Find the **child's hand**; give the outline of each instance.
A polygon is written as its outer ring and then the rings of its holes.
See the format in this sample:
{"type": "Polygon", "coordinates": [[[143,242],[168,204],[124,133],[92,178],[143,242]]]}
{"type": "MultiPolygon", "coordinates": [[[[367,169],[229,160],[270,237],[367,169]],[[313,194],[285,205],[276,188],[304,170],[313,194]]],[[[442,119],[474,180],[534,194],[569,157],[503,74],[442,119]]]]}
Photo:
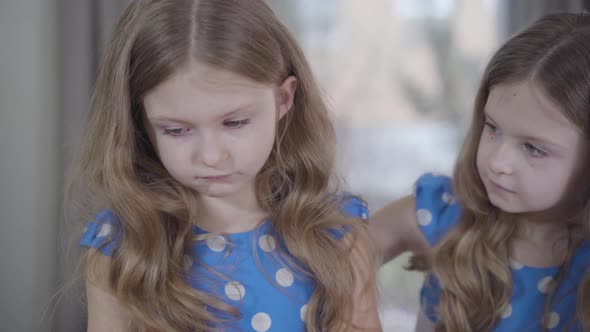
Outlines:
{"type": "Polygon", "coordinates": [[[386,206],[375,213],[369,223],[369,228],[377,249],[377,253],[380,257],[383,264],[398,256],[402,253],[408,251],[418,254],[424,254],[431,248],[419,228],[415,208],[415,197],[410,195],[390,203],[386,206]]]}

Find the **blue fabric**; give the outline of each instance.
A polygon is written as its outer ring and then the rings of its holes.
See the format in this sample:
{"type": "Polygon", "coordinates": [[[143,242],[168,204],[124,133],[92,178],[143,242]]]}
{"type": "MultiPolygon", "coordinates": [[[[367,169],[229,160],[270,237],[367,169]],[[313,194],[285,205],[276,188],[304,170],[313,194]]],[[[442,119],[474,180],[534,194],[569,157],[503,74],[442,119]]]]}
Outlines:
{"type": "Polygon", "coordinates": [[[101,251],[104,255],[111,256],[116,248],[120,238],[120,229],[119,220],[113,212],[109,210],[103,210],[95,215],[93,220],[87,223],[80,241],[80,245],[94,248],[101,251]]]}
{"type": "MultiPolygon", "coordinates": [[[[502,317],[492,331],[543,331],[543,314],[547,291],[546,286],[548,281],[557,276],[560,267],[542,268],[525,266],[515,261],[510,262],[513,279],[513,291],[509,305],[504,311],[502,317]]],[[[434,247],[459,221],[461,210],[454,197],[450,178],[432,174],[425,174],[416,181],[416,211],[420,229],[430,244],[434,247]]],[[[590,242],[586,241],[579,247],[574,256],[566,278],[558,285],[549,315],[545,320],[549,331],[562,331],[575,316],[576,305],[577,287],[583,278],[590,263],[590,242]]],[[[439,302],[441,286],[436,276],[428,273],[420,293],[422,309],[427,317],[433,322],[437,322],[436,308],[439,302]]],[[[567,331],[582,331],[577,320],[567,331]]]]}
{"type": "MultiPolygon", "coordinates": [[[[194,288],[214,294],[240,310],[242,317],[222,326],[229,331],[304,331],[304,318],[307,304],[315,287],[315,283],[290,265],[288,261],[281,257],[284,246],[273,231],[271,221],[265,221],[256,229],[241,233],[235,233],[224,236],[210,234],[196,226],[192,229],[196,239],[192,244],[192,253],[185,255],[186,279],[194,288]],[[194,280],[197,275],[199,280],[194,280]]],[[[98,249],[104,254],[110,256],[114,254],[120,237],[120,222],[112,212],[106,210],[96,215],[95,220],[89,222],[80,242],[81,245],[98,249]]],[[[345,196],[340,202],[343,212],[350,216],[368,220],[368,211],[366,205],[359,199],[352,196],[345,196]]],[[[335,238],[340,239],[347,230],[328,230],[335,238]]],[[[230,318],[222,315],[218,313],[223,318],[230,318]]]]}

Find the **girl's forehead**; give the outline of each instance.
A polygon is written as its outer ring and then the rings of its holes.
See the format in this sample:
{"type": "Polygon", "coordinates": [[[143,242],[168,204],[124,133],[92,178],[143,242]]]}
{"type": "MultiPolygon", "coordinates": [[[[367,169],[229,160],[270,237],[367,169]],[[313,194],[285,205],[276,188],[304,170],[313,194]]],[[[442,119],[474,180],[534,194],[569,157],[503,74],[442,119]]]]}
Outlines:
{"type": "Polygon", "coordinates": [[[577,127],[565,114],[560,105],[548,97],[541,87],[536,83],[529,81],[524,82],[510,83],[505,83],[494,86],[491,90],[484,109],[485,113],[493,116],[494,115],[508,119],[523,119],[530,123],[535,123],[573,129],[577,127]]]}
{"type": "Polygon", "coordinates": [[[568,119],[558,104],[548,97],[538,85],[531,81],[513,83],[504,83],[492,87],[484,110],[485,114],[499,126],[505,132],[524,137],[536,137],[550,141],[555,141],[564,143],[568,141],[578,139],[581,134],[581,128],[568,119]]]}
{"type": "Polygon", "coordinates": [[[182,67],[173,74],[169,80],[176,80],[200,89],[229,91],[236,90],[257,90],[266,89],[273,84],[258,82],[250,78],[232,71],[215,67],[196,61],[192,61],[187,65],[182,67]]]}
{"type": "Polygon", "coordinates": [[[210,115],[211,117],[240,110],[267,108],[274,105],[274,88],[269,85],[259,83],[234,73],[216,69],[206,66],[193,66],[178,71],[147,94],[143,101],[148,117],[167,117],[171,115],[186,117],[193,116],[198,113],[204,116],[210,115]]]}
{"type": "Polygon", "coordinates": [[[272,84],[261,83],[239,74],[226,70],[216,68],[198,63],[193,63],[190,65],[182,67],[176,71],[169,77],[158,85],[148,94],[167,95],[179,94],[186,91],[200,92],[208,94],[229,94],[237,97],[243,95],[254,95],[272,88],[272,84]]]}

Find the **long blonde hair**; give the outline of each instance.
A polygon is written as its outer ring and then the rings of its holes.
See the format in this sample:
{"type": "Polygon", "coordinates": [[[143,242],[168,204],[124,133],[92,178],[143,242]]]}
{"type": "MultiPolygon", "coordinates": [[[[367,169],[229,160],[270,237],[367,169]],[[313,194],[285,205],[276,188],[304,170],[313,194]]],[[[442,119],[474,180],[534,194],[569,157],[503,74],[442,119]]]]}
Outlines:
{"type": "MultiPolygon", "coordinates": [[[[291,35],[262,0],[135,0],[126,8],[114,30],[101,67],[85,133],[71,180],[71,186],[83,190],[91,203],[86,209],[90,213],[105,207],[112,209],[121,221],[122,239],[109,264],[107,277],[110,290],[137,325],[146,330],[165,330],[184,331],[209,330],[221,321],[206,306],[237,315],[237,311],[211,295],[192,288],[185,282],[182,258],[192,238],[191,223],[196,213],[194,193],[182,186],[168,174],[158,159],[142,125],[143,113],[142,100],[147,93],[192,60],[239,74],[259,82],[278,84],[291,75],[297,78],[298,84],[293,107],[278,123],[276,139],[270,157],[256,178],[257,197],[262,207],[269,211],[273,226],[294,262],[315,281],[316,286],[308,305],[306,324],[308,331],[322,331],[333,328],[350,317],[352,298],[355,280],[346,242],[337,240],[327,229],[343,229],[353,236],[366,234],[365,226],[342,215],[334,199],[337,187],[333,185],[335,137],[328,112],[303,54],[291,35]]],[[[90,251],[85,261],[91,266],[97,261],[96,252],[90,251]]]]}
{"type": "MultiPolygon", "coordinates": [[[[475,99],[472,123],[462,148],[454,171],[453,186],[462,207],[462,214],[458,226],[435,247],[432,256],[428,260],[434,273],[444,286],[438,307],[440,319],[436,326],[436,332],[490,331],[498,321],[511,296],[513,284],[509,264],[509,249],[507,244],[517,231],[517,225],[514,221],[515,216],[502,212],[490,203],[476,167],[476,155],[481,133],[484,127],[484,107],[491,89],[498,84],[513,83],[531,80],[538,84],[549,98],[559,105],[565,116],[590,139],[590,15],[585,13],[575,14],[550,14],[540,19],[527,29],[508,40],[492,57],[485,71],[475,99]]],[[[581,212],[577,217],[578,223],[570,227],[585,230],[590,219],[590,201],[588,197],[588,180],[579,192],[581,212]]],[[[573,236],[573,230],[569,236],[567,257],[557,279],[563,278],[570,260],[579,242],[573,236]]],[[[582,317],[587,320],[590,308],[585,308],[582,317]]],[[[583,305],[587,301],[579,301],[583,305]]]]}

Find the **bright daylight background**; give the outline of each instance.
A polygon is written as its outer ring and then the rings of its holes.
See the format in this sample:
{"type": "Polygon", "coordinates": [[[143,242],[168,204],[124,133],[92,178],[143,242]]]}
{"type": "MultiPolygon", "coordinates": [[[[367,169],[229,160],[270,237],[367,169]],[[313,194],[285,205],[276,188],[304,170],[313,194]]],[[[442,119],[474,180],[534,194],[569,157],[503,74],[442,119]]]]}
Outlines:
{"type": "MultiPolygon", "coordinates": [[[[337,123],[340,146],[340,161],[343,173],[351,191],[361,194],[369,203],[370,210],[374,211],[388,202],[410,192],[414,181],[422,172],[435,171],[450,174],[457,151],[470,116],[471,104],[480,76],[488,59],[498,43],[498,4],[496,0],[431,1],[375,0],[369,2],[354,0],[277,0],[271,2],[277,12],[289,26],[299,40],[328,99],[337,123]]],[[[418,293],[422,278],[422,274],[403,270],[409,256],[403,255],[382,268],[379,275],[383,324],[386,331],[413,331],[419,304],[418,293]]]]}
{"type": "MultiPolygon", "coordinates": [[[[514,32],[545,13],[590,8],[590,0],[267,0],[296,36],[307,55],[333,112],[340,140],[340,165],[350,190],[363,196],[374,211],[389,201],[408,193],[417,177],[428,170],[450,173],[470,115],[470,108],[479,77],[487,60],[498,45],[514,32]]],[[[64,234],[75,232],[61,222],[61,206],[64,176],[73,145],[77,142],[94,83],[101,52],[114,23],[129,0],[1,0],[0,5],[0,154],[0,226],[0,331],[51,331],[68,332],[85,331],[85,309],[80,300],[81,283],[55,306],[51,296],[72,276],[73,264],[63,254],[64,234]]],[[[407,255],[384,266],[380,271],[382,317],[385,330],[399,332],[413,331],[418,304],[418,291],[423,276],[403,270],[407,255]]]]}

